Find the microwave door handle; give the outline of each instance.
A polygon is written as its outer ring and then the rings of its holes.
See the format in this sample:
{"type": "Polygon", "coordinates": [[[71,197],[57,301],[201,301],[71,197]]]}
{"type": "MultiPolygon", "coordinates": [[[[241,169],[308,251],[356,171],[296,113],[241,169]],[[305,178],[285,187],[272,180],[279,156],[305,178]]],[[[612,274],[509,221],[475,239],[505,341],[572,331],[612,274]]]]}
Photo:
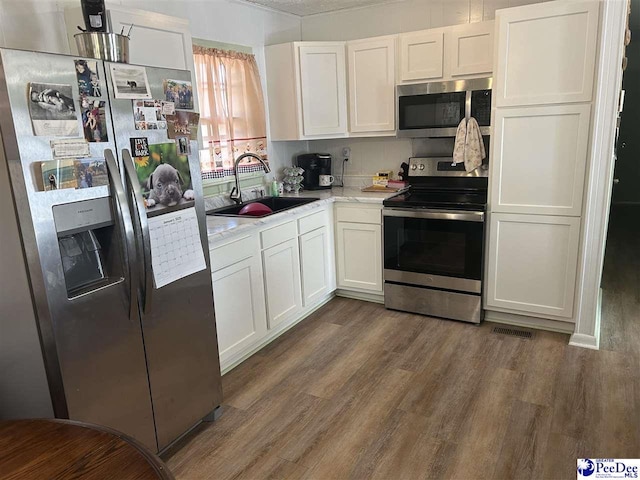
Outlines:
{"type": "Polygon", "coordinates": [[[120,178],[120,173],[113,152],[109,149],[105,149],[105,158],[108,173],[118,221],[121,232],[124,245],[124,258],[128,273],[129,297],[129,315],[130,321],[134,321],[137,317],[137,301],[136,303],[138,278],[137,271],[137,254],[134,228],[128,204],[126,192],[120,178]]]}
{"type": "Polygon", "coordinates": [[[148,220],[146,214],[146,209],[141,188],[131,154],[127,149],[123,149],[122,154],[127,186],[130,192],[136,215],[140,234],[141,258],[142,272],[141,292],[142,312],[147,313],[150,311],[152,303],[153,288],[151,243],[150,238],[148,220]]]}

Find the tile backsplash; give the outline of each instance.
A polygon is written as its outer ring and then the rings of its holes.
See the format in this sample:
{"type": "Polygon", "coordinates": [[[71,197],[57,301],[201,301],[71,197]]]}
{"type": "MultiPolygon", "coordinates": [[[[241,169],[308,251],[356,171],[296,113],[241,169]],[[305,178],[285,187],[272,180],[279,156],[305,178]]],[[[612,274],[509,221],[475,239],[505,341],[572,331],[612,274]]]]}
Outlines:
{"type": "Polygon", "coordinates": [[[358,138],[319,140],[308,141],[308,148],[310,152],[328,153],[333,157],[332,169],[338,185],[340,182],[343,156],[342,151],[344,147],[351,147],[350,159],[345,165],[345,174],[344,178],[345,186],[356,187],[363,187],[371,184],[373,175],[380,170],[391,170],[395,173],[399,172],[401,163],[407,161],[410,156],[452,156],[454,142],[454,138],[437,138],[413,139],[389,137],[377,137],[375,138],[358,138]]]}
{"type": "Polygon", "coordinates": [[[370,185],[374,174],[379,170],[393,170],[396,174],[400,168],[400,164],[408,159],[412,154],[412,143],[410,139],[398,139],[392,137],[360,138],[321,140],[308,141],[309,152],[331,153],[333,159],[332,168],[337,183],[340,183],[343,156],[341,150],[345,147],[351,147],[350,160],[345,164],[345,186],[360,187],[370,185]]]}

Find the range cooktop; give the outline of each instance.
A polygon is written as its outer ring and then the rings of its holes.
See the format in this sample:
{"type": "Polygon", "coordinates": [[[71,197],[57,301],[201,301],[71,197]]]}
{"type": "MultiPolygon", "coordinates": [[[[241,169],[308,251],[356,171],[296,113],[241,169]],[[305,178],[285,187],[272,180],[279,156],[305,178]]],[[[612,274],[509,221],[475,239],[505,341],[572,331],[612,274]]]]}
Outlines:
{"type": "Polygon", "coordinates": [[[472,211],[486,211],[488,179],[488,168],[481,167],[469,173],[465,171],[463,163],[453,164],[451,158],[443,157],[411,157],[407,163],[403,163],[404,177],[410,184],[410,189],[384,201],[383,205],[387,207],[406,208],[425,208],[472,211]]]}
{"type": "Polygon", "coordinates": [[[405,208],[428,208],[473,211],[486,211],[487,192],[474,190],[468,191],[458,191],[431,189],[427,190],[419,189],[414,190],[410,190],[390,198],[384,201],[383,205],[388,207],[405,208]]]}

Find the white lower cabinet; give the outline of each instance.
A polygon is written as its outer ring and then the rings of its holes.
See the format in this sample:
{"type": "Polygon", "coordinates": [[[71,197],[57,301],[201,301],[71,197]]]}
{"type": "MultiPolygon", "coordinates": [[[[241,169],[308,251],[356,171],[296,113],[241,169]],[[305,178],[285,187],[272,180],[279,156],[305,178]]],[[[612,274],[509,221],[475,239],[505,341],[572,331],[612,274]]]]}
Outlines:
{"type": "Polygon", "coordinates": [[[382,272],[382,249],[381,242],[382,232],[380,224],[375,224],[344,222],[339,221],[337,225],[336,240],[338,288],[363,290],[382,294],[383,287],[382,272]]]}
{"type": "Polygon", "coordinates": [[[262,273],[259,254],[251,257],[212,273],[212,279],[215,302],[214,303],[219,347],[221,362],[252,344],[266,334],[267,326],[264,292],[262,273]]]}
{"type": "Polygon", "coordinates": [[[331,272],[330,265],[333,259],[328,257],[330,253],[329,244],[329,228],[326,226],[302,235],[299,238],[300,257],[301,261],[302,283],[303,303],[305,307],[311,305],[328,294],[331,286],[331,272]]]}
{"type": "Polygon", "coordinates": [[[271,329],[298,313],[302,308],[302,299],[300,277],[300,263],[297,240],[295,238],[262,251],[267,305],[268,325],[271,329]]]}
{"type": "Polygon", "coordinates": [[[490,233],[486,309],[506,310],[510,312],[554,319],[558,317],[570,319],[573,313],[580,227],[580,218],[572,217],[492,213],[490,221],[490,233]]]}

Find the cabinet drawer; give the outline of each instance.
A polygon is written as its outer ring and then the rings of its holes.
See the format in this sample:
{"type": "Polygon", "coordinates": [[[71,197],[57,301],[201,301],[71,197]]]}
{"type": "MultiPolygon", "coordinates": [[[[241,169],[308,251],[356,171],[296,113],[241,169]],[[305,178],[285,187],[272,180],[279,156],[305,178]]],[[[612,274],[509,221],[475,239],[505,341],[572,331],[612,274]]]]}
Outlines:
{"type": "Polygon", "coordinates": [[[323,209],[310,215],[303,217],[298,220],[298,230],[300,235],[304,234],[324,226],[328,225],[329,221],[327,211],[323,209]]]}
{"type": "Polygon", "coordinates": [[[250,236],[246,236],[210,250],[211,264],[211,268],[213,272],[220,270],[252,256],[257,249],[255,237],[250,236]]]}
{"type": "Polygon", "coordinates": [[[381,225],[381,209],[375,208],[361,208],[341,207],[339,205],[336,209],[336,220],[339,222],[364,223],[381,225]]]}
{"type": "Polygon", "coordinates": [[[295,221],[292,221],[282,224],[264,231],[260,232],[262,249],[266,249],[294,238],[297,236],[296,223],[295,221]]]}

